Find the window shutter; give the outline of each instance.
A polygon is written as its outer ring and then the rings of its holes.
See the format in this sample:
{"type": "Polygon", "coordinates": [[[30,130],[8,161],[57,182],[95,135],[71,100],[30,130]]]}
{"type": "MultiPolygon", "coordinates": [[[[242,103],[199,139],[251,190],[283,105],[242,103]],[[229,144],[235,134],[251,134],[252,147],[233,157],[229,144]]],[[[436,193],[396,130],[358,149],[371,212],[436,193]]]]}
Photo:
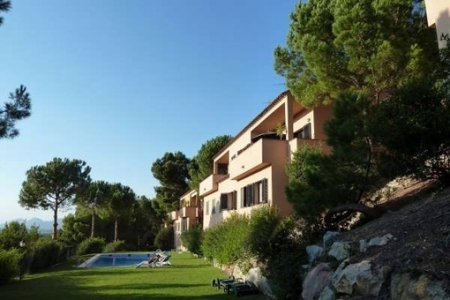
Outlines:
{"type": "Polygon", "coordinates": [[[262,183],[263,185],[263,202],[266,203],[268,202],[268,179],[264,179],[262,183]]]}

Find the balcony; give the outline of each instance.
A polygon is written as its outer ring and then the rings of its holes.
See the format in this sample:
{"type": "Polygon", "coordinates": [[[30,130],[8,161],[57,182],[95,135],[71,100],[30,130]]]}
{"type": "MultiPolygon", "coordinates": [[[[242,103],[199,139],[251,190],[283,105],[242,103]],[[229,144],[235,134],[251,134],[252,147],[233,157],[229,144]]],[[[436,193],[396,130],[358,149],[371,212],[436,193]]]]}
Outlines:
{"type": "Polygon", "coordinates": [[[230,163],[229,168],[230,177],[234,180],[239,180],[260,170],[270,165],[275,162],[286,161],[288,150],[287,143],[285,140],[271,139],[260,139],[237,152],[240,154],[230,163]]]}
{"type": "Polygon", "coordinates": [[[199,190],[199,194],[200,196],[204,196],[212,192],[217,190],[217,183],[221,180],[228,176],[226,173],[226,175],[220,174],[212,174],[201,182],[200,185],[199,190]]]}
{"type": "Polygon", "coordinates": [[[182,207],[179,211],[179,216],[182,218],[188,218],[192,219],[198,217],[198,208],[193,206],[191,207],[182,207]]]}
{"type": "Polygon", "coordinates": [[[291,154],[298,150],[301,145],[315,146],[317,147],[318,146],[322,148],[324,154],[329,154],[331,153],[331,149],[328,145],[325,140],[295,138],[290,141],[289,140],[290,150],[291,154]]]}

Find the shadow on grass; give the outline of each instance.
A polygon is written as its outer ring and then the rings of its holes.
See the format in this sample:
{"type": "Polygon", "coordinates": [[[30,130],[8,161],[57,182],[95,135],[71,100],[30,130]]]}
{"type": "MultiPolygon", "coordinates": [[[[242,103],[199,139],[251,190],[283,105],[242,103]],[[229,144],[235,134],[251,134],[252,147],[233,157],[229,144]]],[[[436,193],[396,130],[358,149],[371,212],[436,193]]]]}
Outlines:
{"type": "MultiPolygon", "coordinates": [[[[74,279],[68,280],[64,277],[42,277],[14,282],[8,285],[7,292],[0,287],[0,291],[1,299],[9,299],[13,300],[20,299],[34,299],[38,300],[59,299],[69,300],[74,299],[88,299],[92,300],[109,299],[159,299],[164,300],[187,299],[233,299],[237,297],[230,295],[224,294],[222,290],[210,287],[212,294],[202,295],[182,295],[178,292],[171,295],[171,290],[176,289],[188,289],[205,286],[202,284],[164,283],[154,283],[118,284],[108,288],[107,294],[102,287],[90,287],[85,285],[86,280],[80,280],[74,279]],[[149,291],[156,291],[156,293],[149,293],[149,291]]],[[[253,295],[244,298],[250,300],[260,300],[264,299],[264,295],[253,295]]]]}

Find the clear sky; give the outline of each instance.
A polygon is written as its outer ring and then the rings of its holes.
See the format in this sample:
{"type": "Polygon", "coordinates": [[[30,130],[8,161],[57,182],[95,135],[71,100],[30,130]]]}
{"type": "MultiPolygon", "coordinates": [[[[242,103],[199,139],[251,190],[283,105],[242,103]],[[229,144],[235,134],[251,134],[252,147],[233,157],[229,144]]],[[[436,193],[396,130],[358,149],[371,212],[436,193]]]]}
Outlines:
{"type": "Polygon", "coordinates": [[[181,151],[189,158],[193,157],[204,142],[216,136],[226,134],[235,135],[285,88],[284,79],[273,71],[273,50],[278,45],[284,45],[290,22],[289,15],[298,1],[292,0],[80,0],[12,0],[12,10],[4,15],[4,23],[0,28],[0,103],[6,102],[9,94],[22,83],[26,86],[32,98],[32,116],[16,123],[21,133],[16,139],[0,139],[0,223],[14,219],[38,217],[45,220],[52,219],[52,211],[26,210],[18,205],[18,197],[26,171],[33,166],[46,164],[55,157],[85,160],[92,169],[91,179],[118,182],[129,186],[139,195],[154,196],[154,187],[159,183],[152,177],[151,164],[167,152],[181,151]]]}

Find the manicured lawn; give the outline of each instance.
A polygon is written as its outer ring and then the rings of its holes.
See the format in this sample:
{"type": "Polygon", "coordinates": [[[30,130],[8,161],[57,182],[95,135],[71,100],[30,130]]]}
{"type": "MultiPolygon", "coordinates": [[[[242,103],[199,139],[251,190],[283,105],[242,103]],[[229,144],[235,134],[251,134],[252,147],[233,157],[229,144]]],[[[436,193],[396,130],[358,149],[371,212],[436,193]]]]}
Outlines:
{"type": "MultiPolygon", "coordinates": [[[[54,299],[68,300],[73,299],[79,300],[84,299],[189,299],[235,299],[235,296],[225,294],[220,290],[211,286],[211,280],[218,277],[223,278],[227,276],[218,269],[214,268],[202,259],[195,258],[186,253],[180,254],[172,252],[171,265],[157,268],[111,267],[80,269],[73,267],[71,263],[66,264],[47,272],[25,276],[22,281],[16,281],[0,287],[0,299],[26,299],[30,300],[39,299],[47,300],[54,299]]],[[[243,299],[254,300],[266,299],[263,295],[245,296],[243,299]]]]}

